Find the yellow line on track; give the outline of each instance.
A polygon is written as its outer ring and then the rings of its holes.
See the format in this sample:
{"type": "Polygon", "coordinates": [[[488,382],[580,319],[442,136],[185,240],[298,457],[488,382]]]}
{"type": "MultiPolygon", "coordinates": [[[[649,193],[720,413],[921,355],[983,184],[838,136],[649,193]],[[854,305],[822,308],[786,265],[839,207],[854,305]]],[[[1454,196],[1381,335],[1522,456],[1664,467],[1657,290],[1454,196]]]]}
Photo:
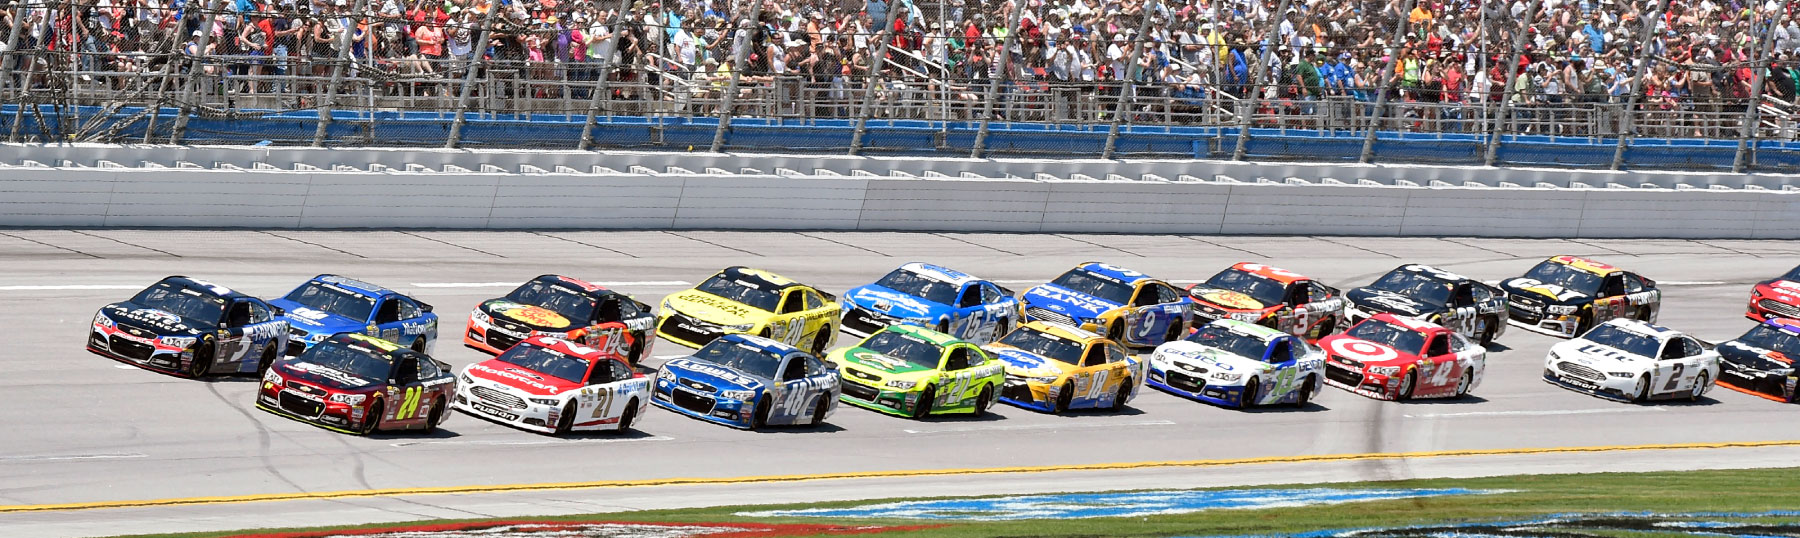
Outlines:
{"type": "Polygon", "coordinates": [[[905,470],[731,477],[700,477],[524,484],[480,485],[305,492],[27,505],[0,505],[0,513],[60,511],[169,506],[423,495],[463,494],[684,485],[718,485],[876,478],[898,478],[977,474],[1030,473],[1142,469],[1147,468],[1198,467],[1427,458],[1639,451],[1776,447],[1800,447],[1800,440],[1631,445],[1365,453],[1225,459],[1157,461],[982,468],[905,470]]]}

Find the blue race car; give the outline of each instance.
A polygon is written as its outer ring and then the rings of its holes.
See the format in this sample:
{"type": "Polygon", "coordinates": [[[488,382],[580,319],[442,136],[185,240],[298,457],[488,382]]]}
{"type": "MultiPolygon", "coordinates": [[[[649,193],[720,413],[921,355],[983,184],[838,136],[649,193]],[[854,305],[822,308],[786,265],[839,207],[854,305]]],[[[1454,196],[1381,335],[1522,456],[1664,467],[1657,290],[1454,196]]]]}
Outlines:
{"type": "Polygon", "coordinates": [[[836,369],[802,350],[764,337],[734,333],[717,338],[690,356],[670,360],[661,367],[653,386],[652,404],[687,416],[736,428],[752,430],[774,425],[820,425],[836,407],[841,389],[836,369]]]}
{"type": "Polygon", "coordinates": [[[214,373],[263,373],[285,351],[289,327],[281,310],[259,299],[208,282],[171,275],[141,291],[128,301],[106,305],[97,313],[91,324],[87,347],[92,352],[145,368],[195,378],[214,373]]]}
{"type": "Polygon", "coordinates": [[[269,302],[285,310],[289,326],[288,354],[298,355],[314,345],[337,333],[358,333],[383,339],[428,355],[437,340],[438,316],[430,305],[380,286],[335,275],[319,275],[304,283],[283,297],[269,302]]]}
{"type": "Polygon", "coordinates": [[[913,262],[901,266],[874,283],[854,288],[844,295],[842,325],[844,331],[860,337],[866,337],[889,325],[904,324],[925,327],[979,344],[995,341],[1021,323],[1020,303],[1012,291],[962,272],[935,265],[913,262]]]}
{"type": "Polygon", "coordinates": [[[1023,296],[1027,321],[1045,321],[1074,326],[1097,333],[1128,347],[1150,347],[1179,339],[1186,334],[1193,318],[1194,303],[1185,293],[1171,285],[1138,272],[1096,262],[1088,262],[1069,270],[1049,283],[1029,289],[1023,296]]]}

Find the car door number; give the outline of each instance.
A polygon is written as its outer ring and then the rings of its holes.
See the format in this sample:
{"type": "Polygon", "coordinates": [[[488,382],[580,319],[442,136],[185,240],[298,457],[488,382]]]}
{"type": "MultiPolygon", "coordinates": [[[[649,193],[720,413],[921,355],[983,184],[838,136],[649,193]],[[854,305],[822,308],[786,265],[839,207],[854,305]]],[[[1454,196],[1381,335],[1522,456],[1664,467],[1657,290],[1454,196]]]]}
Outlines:
{"type": "Polygon", "coordinates": [[[1084,397],[1090,399],[1096,399],[1101,397],[1102,391],[1109,377],[1110,371],[1106,369],[1102,369],[1094,372],[1088,376],[1087,389],[1084,397]]]}
{"type": "Polygon", "coordinates": [[[588,396],[594,403],[594,409],[590,417],[598,419],[607,416],[614,398],[614,391],[609,387],[596,387],[591,390],[595,391],[588,396]]]}
{"type": "Polygon", "coordinates": [[[414,418],[417,414],[420,401],[423,390],[422,387],[416,386],[405,388],[403,395],[402,402],[394,416],[395,420],[403,420],[414,418]]]}
{"type": "Polygon", "coordinates": [[[795,417],[800,416],[808,394],[809,381],[801,380],[790,382],[785,384],[781,398],[777,406],[780,415],[795,417]]]}
{"type": "Polygon", "coordinates": [[[1663,390],[1665,392],[1670,392],[1676,390],[1686,366],[1686,363],[1678,362],[1672,365],[1672,369],[1663,390]]]}

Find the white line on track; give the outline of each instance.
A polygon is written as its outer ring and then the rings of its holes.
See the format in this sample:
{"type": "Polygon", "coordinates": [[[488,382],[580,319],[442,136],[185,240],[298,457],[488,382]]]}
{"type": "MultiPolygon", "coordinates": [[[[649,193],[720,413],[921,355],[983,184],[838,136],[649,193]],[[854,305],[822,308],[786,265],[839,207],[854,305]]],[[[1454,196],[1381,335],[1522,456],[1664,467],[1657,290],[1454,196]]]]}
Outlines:
{"type": "Polygon", "coordinates": [[[1162,426],[1175,425],[1175,422],[1166,420],[1146,421],[1120,423],[1112,422],[1088,422],[1076,423],[1071,421],[1045,424],[1005,425],[977,425],[936,429],[905,429],[904,433],[913,434],[952,433],[997,430],[1013,431],[1026,430],[1049,430],[1099,428],[1134,427],[1141,426],[1162,426]]]}
{"type": "Polygon", "coordinates": [[[1667,410],[1659,407],[1624,407],[1626,408],[1606,409],[1550,410],[1542,411],[1494,411],[1403,415],[1408,418],[1436,418],[1482,416],[1542,416],[1623,413],[1644,412],[1663,412],[1667,410]]]}
{"type": "Polygon", "coordinates": [[[36,291],[59,290],[139,290],[144,289],[144,285],[95,284],[94,284],[79,284],[75,285],[12,285],[0,286],[0,291],[36,291]]]}
{"type": "Polygon", "coordinates": [[[548,439],[508,441],[504,440],[437,440],[409,441],[393,443],[390,446],[399,447],[422,445],[466,445],[511,446],[573,444],[610,443],[652,441],[669,441],[675,438],[662,436],[651,436],[636,438],[594,438],[548,439]]]}
{"type": "Polygon", "coordinates": [[[1701,286],[1722,285],[1728,283],[1723,281],[1657,281],[1657,285],[1682,286],[1701,286]]]}
{"type": "MultiPolygon", "coordinates": [[[[427,288],[464,288],[515,287],[519,286],[521,282],[439,282],[411,283],[412,287],[427,288]]],[[[596,285],[611,287],[636,286],[688,286],[693,284],[685,281],[618,281],[614,282],[591,282],[596,285]]]]}
{"type": "MultiPolygon", "coordinates": [[[[1001,280],[990,280],[996,284],[1039,284],[1049,282],[1052,278],[1046,278],[1042,279],[1023,279],[1001,280]]],[[[1202,282],[1205,280],[1189,279],[1172,279],[1164,281],[1171,283],[1195,283],[1202,282]]]]}
{"type": "Polygon", "coordinates": [[[86,460],[146,458],[148,454],[136,453],[103,453],[101,454],[83,454],[49,455],[13,456],[0,456],[0,462],[45,461],[86,460]]]}

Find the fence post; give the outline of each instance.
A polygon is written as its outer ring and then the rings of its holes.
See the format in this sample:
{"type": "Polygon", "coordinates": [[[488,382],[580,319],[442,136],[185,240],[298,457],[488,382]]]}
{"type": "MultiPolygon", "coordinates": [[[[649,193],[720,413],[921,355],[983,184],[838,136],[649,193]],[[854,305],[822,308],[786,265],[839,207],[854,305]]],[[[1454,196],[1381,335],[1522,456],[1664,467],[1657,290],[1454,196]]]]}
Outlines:
{"type": "Polygon", "coordinates": [[[178,30],[171,33],[167,50],[163,52],[166,57],[160,74],[154,100],[148,105],[149,109],[144,135],[141,141],[145,144],[151,143],[155,133],[162,106],[167,100],[167,93],[170,80],[174,78],[176,61],[184,34],[178,29],[184,29],[192,10],[183,10],[181,18],[176,22],[178,30]]]}
{"type": "MultiPolygon", "coordinates": [[[[1108,134],[1104,144],[1102,159],[1112,159],[1116,150],[1117,138],[1124,115],[1135,110],[1135,82],[1147,38],[1145,34],[1148,30],[1150,20],[1156,10],[1146,8],[1134,38],[1132,48],[1128,54],[1129,62],[1119,98],[1115,105],[1114,113],[1110,123],[1108,134]]],[[[1158,0],[1153,6],[1160,8],[1162,1],[1158,0]]]]}
{"type": "Polygon", "coordinates": [[[1269,28],[1265,35],[1260,59],[1250,82],[1249,95],[1242,98],[1249,101],[1248,112],[1238,115],[1238,135],[1233,153],[1232,160],[1244,160],[1252,118],[1256,110],[1257,100],[1255,96],[1261,92],[1260,85],[1267,73],[1269,65],[1281,38],[1279,34],[1281,23],[1290,7],[1290,0],[1281,0],[1270,21],[1269,28]]]}
{"type": "Polygon", "coordinates": [[[485,67],[487,54],[495,13],[503,9],[499,3],[490,3],[488,11],[483,16],[477,40],[471,44],[471,56],[458,97],[458,102],[451,129],[444,146],[445,149],[455,149],[460,140],[462,130],[466,122],[466,113],[477,73],[485,67]]]}
{"type": "MultiPolygon", "coordinates": [[[[763,31],[760,21],[761,10],[764,0],[752,0],[752,5],[748,20],[748,27],[740,28],[733,38],[733,52],[731,76],[725,92],[721,97],[720,115],[709,151],[715,153],[723,151],[725,143],[725,137],[734,112],[735,100],[746,64],[750,47],[755,45],[755,33],[763,31]]],[[[772,40],[776,37],[771,35],[766,38],[772,40]]]]}
{"type": "MultiPolygon", "coordinates": [[[[990,122],[993,116],[994,103],[997,99],[998,86],[1011,81],[1010,51],[1015,41],[1024,8],[1016,3],[1008,24],[1008,33],[1003,40],[998,67],[1002,79],[998,81],[990,80],[986,89],[979,127],[970,155],[971,158],[983,158],[986,148],[986,139],[990,131],[990,122]]],[[[950,77],[946,71],[946,81],[950,77]]]]}
{"type": "Polygon", "coordinates": [[[1514,95],[1513,89],[1520,74],[1519,64],[1523,54],[1524,41],[1529,29],[1535,21],[1542,0],[1533,0],[1527,9],[1526,18],[1522,21],[1513,39],[1510,61],[1506,64],[1507,74],[1502,90],[1500,107],[1490,126],[1490,135],[1485,148],[1484,166],[1493,166],[1497,157],[1497,150],[1504,122],[1508,120],[1514,95]]]}
{"type": "Polygon", "coordinates": [[[1405,49],[1401,42],[1409,22],[1410,13],[1415,7],[1418,0],[1408,0],[1401,12],[1401,18],[1396,23],[1396,27],[1388,44],[1391,48],[1390,59],[1382,69],[1382,85],[1369,120],[1359,157],[1359,163],[1366,164],[1370,163],[1373,157],[1374,147],[1381,121],[1385,116],[1385,109],[1389,94],[1394,91],[1396,76],[1402,59],[1400,55],[1405,49]]]}
{"type": "MultiPolygon", "coordinates": [[[[1746,115],[1735,154],[1732,169],[1734,173],[1743,173],[1747,165],[1747,155],[1750,150],[1750,143],[1760,128],[1759,123],[1760,104],[1771,55],[1775,40],[1771,39],[1772,27],[1765,26],[1758,48],[1761,52],[1752,60],[1757,63],[1752,67],[1754,72],[1751,96],[1746,106],[1746,115]]],[[[1778,27],[1788,15],[1784,12],[1767,23],[1778,27]]]]}
{"type": "Polygon", "coordinates": [[[201,34],[200,39],[196,42],[197,48],[195,56],[189,60],[189,73],[184,85],[181,100],[178,104],[178,114],[174,128],[169,141],[170,144],[182,144],[191,115],[197,112],[196,95],[203,64],[201,59],[210,43],[218,12],[222,10],[222,0],[214,0],[208,4],[200,30],[201,34]]]}
{"type": "Polygon", "coordinates": [[[1645,23],[1642,31],[1643,35],[1637,57],[1638,68],[1633,75],[1630,94],[1620,120],[1620,128],[1617,134],[1617,141],[1610,169],[1616,171],[1622,168],[1624,153],[1633,123],[1632,120],[1643,89],[1644,78],[1651,70],[1650,44],[1655,35],[1657,21],[1666,10],[1669,0],[1659,0],[1656,9],[1644,17],[1645,23]]]}
{"type": "Polygon", "coordinates": [[[617,49],[618,33],[623,14],[629,7],[628,0],[620,0],[618,9],[607,23],[607,29],[611,35],[603,45],[600,52],[599,67],[583,129],[577,150],[588,151],[592,146],[592,132],[596,124],[596,118],[603,101],[603,97],[609,90],[609,78],[613,67],[612,58],[617,49]]]}
{"type": "Polygon", "coordinates": [[[881,80],[888,46],[892,39],[891,32],[902,2],[892,1],[889,6],[885,25],[875,35],[881,40],[874,49],[874,54],[870,61],[869,79],[864,88],[863,105],[856,121],[851,144],[847,154],[853,156],[860,154],[865,136],[867,123],[874,111],[874,95],[881,80]]]}
{"type": "Polygon", "coordinates": [[[30,0],[19,4],[14,13],[14,23],[8,34],[5,46],[4,55],[0,55],[0,96],[15,104],[14,123],[8,142],[15,142],[22,119],[25,113],[26,101],[24,96],[29,87],[13,88],[12,80],[18,65],[24,61],[23,56],[16,51],[19,34],[25,25],[19,17],[31,10],[30,0]],[[11,94],[3,93],[7,90],[14,90],[11,94]]]}
{"type": "Polygon", "coordinates": [[[317,116],[318,120],[316,130],[311,145],[315,147],[322,147],[327,134],[329,125],[332,121],[332,106],[337,96],[337,88],[342,82],[345,66],[349,61],[352,34],[355,30],[355,15],[365,12],[367,0],[356,0],[351,13],[350,24],[346,25],[345,30],[337,42],[339,50],[332,69],[331,77],[324,96],[318,104],[317,116]]]}

